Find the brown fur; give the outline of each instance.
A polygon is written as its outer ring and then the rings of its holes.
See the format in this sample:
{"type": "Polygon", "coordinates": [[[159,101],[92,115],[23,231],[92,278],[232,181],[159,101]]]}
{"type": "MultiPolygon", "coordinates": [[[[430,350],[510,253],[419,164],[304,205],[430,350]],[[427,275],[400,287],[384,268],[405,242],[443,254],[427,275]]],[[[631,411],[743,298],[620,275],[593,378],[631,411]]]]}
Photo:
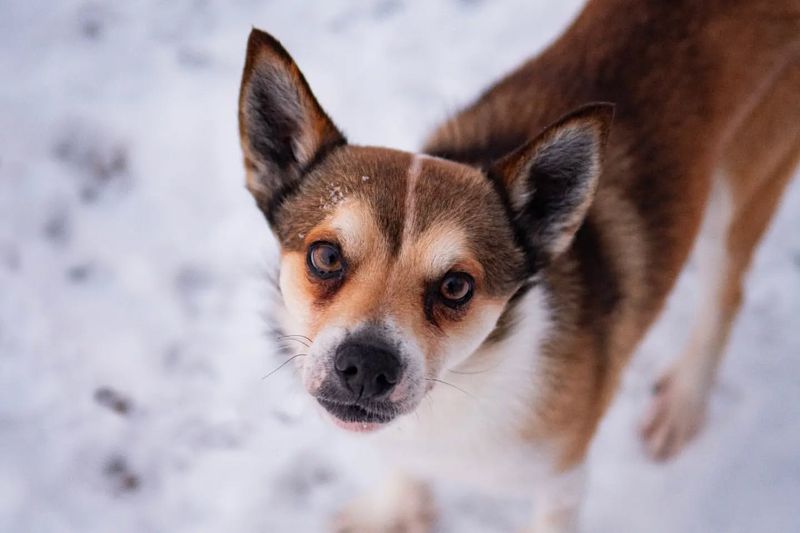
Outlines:
{"type": "Polygon", "coordinates": [[[688,255],[700,224],[714,168],[733,158],[736,200],[745,214],[748,204],[756,220],[740,219],[750,229],[731,228],[732,246],[741,248],[745,267],[797,159],[798,94],[797,55],[800,50],[800,2],[678,2],[598,0],[590,3],[564,35],[540,55],[487,91],[478,101],[437,130],[426,145],[426,152],[480,165],[534,134],[558,115],[587,101],[615,101],[616,115],[597,198],[571,249],[548,271],[547,282],[558,299],[556,307],[561,329],[545,350],[552,364],[549,375],[552,391],[544,422],[524,429],[530,437],[566,435],[565,467],[580,460],[614,391],[620,372],[645,330],[659,312],[688,255]],[[779,174],[758,198],[753,195],[759,181],[770,180],[766,167],[779,174]]]}
{"type": "MultiPolygon", "coordinates": [[[[559,468],[567,470],[582,461],[598,423],[616,389],[622,369],[662,307],[693,246],[716,174],[723,176],[733,199],[734,219],[726,234],[725,284],[717,296],[721,315],[713,350],[693,356],[718,362],[741,298],[743,276],[800,155],[800,1],[593,0],[555,43],[489,89],[473,104],[438,128],[423,149],[438,158],[415,160],[410,154],[387,149],[347,145],[280,44],[269,36],[251,36],[240,101],[241,132],[249,186],[282,244],[284,298],[305,318],[311,339],[327,324],[358,325],[394,316],[423,349],[431,376],[442,366],[441,354],[491,316],[494,330],[481,340],[485,346],[501,341],[517,329],[522,295],[538,282],[547,296],[555,326],[541,347],[529,347],[542,361],[537,404],[518,426],[523,440],[556,444],[559,468]],[[467,308],[456,311],[429,302],[447,268],[468,273],[475,279],[476,296],[467,308]],[[304,255],[311,244],[322,240],[342,247],[348,274],[336,282],[320,281],[309,273],[304,255]],[[594,177],[562,189],[535,165],[549,142],[565,135],[577,137],[570,149],[587,152],[579,163],[571,152],[552,159],[565,171],[594,177]],[[453,262],[438,270],[432,257],[454,243],[459,249],[453,262]],[[358,219],[359,234],[348,242],[342,218],[358,219]],[[609,106],[580,107],[605,100],[617,106],[612,130],[609,106]],[[267,132],[269,143],[256,138],[267,132]]],[[[663,418],[657,417],[644,433],[651,434],[663,418]]]]}

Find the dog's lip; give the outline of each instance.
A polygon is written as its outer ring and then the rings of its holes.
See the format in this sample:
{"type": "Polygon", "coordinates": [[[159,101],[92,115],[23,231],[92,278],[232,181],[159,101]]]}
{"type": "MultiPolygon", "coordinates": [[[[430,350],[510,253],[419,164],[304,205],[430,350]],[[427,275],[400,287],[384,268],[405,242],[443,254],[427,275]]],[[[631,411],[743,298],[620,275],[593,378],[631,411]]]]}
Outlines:
{"type": "Polygon", "coordinates": [[[353,402],[344,402],[321,397],[317,397],[316,400],[331,416],[336,424],[341,427],[353,431],[369,431],[385,425],[393,420],[394,415],[382,410],[377,410],[373,408],[368,408],[353,402]]]}

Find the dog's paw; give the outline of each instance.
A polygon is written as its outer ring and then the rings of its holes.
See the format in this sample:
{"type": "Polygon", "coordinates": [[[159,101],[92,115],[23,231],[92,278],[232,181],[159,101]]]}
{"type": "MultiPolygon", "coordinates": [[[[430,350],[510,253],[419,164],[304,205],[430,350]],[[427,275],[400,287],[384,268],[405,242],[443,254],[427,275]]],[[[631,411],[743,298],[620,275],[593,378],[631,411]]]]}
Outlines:
{"type": "Polygon", "coordinates": [[[404,487],[401,491],[389,490],[384,493],[367,495],[352,502],[335,517],[332,530],[337,533],[428,533],[432,531],[436,515],[431,493],[427,488],[421,485],[404,487]]]}
{"type": "Polygon", "coordinates": [[[664,461],[673,457],[680,451],[694,438],[704,425],[708,393],[708,385],[694,376],[688,376],[680,371],[680,367],[675,367],[663,375],[656,383],[653,388],[651,403],[642,420],[640,427],[640,432],[646,451],[654,460],[664,461]]]}

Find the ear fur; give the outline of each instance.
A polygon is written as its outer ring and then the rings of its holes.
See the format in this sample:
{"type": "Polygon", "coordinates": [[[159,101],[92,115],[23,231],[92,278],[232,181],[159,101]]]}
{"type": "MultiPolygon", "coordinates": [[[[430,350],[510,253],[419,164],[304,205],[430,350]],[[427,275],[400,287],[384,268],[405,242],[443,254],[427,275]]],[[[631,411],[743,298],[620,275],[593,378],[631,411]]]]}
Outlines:
{"type": "Polygon", "coordinates": [[[614,112],[614,104],[596,103],[584,106],[568,114],[546,129],[537,137],[493,164],[491,172],[501,183],[506,193],[515,222],[529,244],[538,264],[533,266],[539,268],[567,249],[590,207],[602,169],[603,154],[614,112]]]}
{"type": "Polygon", "coordinates": [[[320,106],[296,64],[280,43],[270,35],[255,28],[250,32],[239,100],[239,128],[247,175],[247,186],[270,223],[274,223],[275,212],[282,202],[299,184],[303,175],[331,150],[346,143],[345,138],[320,106]]]}

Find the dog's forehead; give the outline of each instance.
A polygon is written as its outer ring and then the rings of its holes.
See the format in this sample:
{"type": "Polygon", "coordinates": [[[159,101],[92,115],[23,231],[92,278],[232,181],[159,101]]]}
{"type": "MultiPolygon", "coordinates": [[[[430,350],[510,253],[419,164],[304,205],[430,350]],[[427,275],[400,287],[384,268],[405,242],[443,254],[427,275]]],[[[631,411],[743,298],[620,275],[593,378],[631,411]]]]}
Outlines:
{"type": "Polygon", "coordinates": [[[378,231],[380,244],[390,257],[400,254],[401,249],[418,251],[435,257],[442,261],[467,254],[479,262],[496,292],[505,292],[518,282],[523,266],[522,252],[518,249],[505,211],[489,180],[477,169],[442,159],[379,148],[347,146],[332,154],[306,178],[297,193],[284,204],[277,218],[280,239],[285,248],[300,250],[305,244],[306,237],[320,225],[332,224],[347,231],[351,239],[357,239],[360,232],[378,231]]]}
{"type": "Polygon", "coordinates": [[[303,247],[305,238],[311,230],[333,217],[342,205],[347,203],[351,206],[356,203],[366,206],[387,242],[399,243],[404,219],[404,201],[406,189],[406,175],[413,158],[412,154],[386,149],[351,146],[345,146],[330,154],[305,177],[296,192],[284,202],[276,216],[278,235],[284,248],[299,249],[303,247]]]}

